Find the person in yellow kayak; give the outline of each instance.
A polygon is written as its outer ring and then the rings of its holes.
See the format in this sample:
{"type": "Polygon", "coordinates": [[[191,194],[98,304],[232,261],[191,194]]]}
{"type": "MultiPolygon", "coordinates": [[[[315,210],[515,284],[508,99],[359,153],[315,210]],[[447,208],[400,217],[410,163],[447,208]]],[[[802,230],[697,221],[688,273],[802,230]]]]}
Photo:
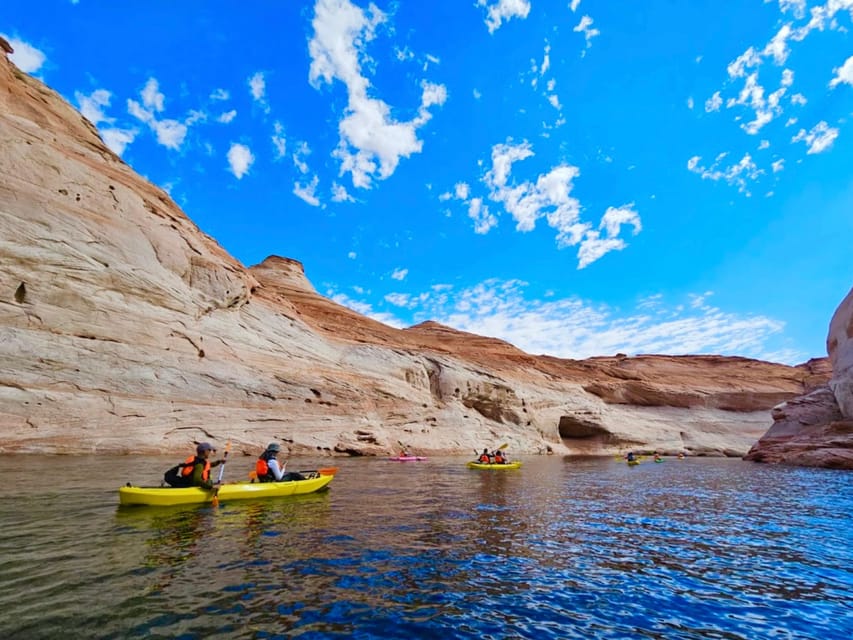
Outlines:
{"type": "Polygon", "coordinates": [[[482,464],[488,464],[492,463],[492,456],[488,453],[488,448],[484,448],[483,452],[479,455],[478,462],[482,464]]]}
{"type": "Polygon", "coordinates": [[[504,452],[499,449],[495,450],[493,456],[494,464],[505,464],[509,461],[504,457],[504,452]]]}
{"type": "Polygon", "coordinates": [[[285,472],[286,462],[280,464],[277,457],[282,447],[277,443],[273,442],[268,445],[266,449],[257,460],[255,471],[259,482],[276,482],[307,479],[303,475],[297,472],[285,472]]]}
{"type": "Polygon", "coordinates": [[[202,442],[197,445],[195,455],[189,457],[182,463],[168,470],[164,475],[165,482],[173,487],[199,487],[210,490],[220,485],[211,481],[210,472],[211,468],[218,466],[223,463],[223,459],[211,462],[209,457],[217,451],[210,443],[202,442]]]}

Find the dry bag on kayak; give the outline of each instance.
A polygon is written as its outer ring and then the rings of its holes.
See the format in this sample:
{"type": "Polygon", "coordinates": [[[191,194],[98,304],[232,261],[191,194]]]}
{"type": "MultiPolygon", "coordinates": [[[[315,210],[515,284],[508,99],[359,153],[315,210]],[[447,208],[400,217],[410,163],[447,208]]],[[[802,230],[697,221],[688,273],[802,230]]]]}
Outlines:
{"type": "Polygon", "coordinates": [[[172,487],[177,488],[187,487],[191,486],[192,481],[192,477],[183,476],[181,470],[186,466],[183,462],[166,471],[164,474],[164,482],[172,487]]]}

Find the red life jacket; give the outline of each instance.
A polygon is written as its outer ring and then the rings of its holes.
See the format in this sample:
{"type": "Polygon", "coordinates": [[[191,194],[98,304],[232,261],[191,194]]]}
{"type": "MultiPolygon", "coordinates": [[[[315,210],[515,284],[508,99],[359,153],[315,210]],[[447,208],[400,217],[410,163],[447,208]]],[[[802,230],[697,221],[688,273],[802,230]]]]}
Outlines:
{"type": "Polygon", "coordinates": [[[200,463],[204,463],[204,469],[202,475],[202,479],[207,482],[209,479],[211,465],[209,461],[198,457],[199,456],[190,456],[184,461],[184,465],[181,471],[181,475],[184,477],[191,477],[192,475],[195,464],[200,463]]]}
{"type": "Polygon", "coordinates": [[[491,461],[489,455],[484,453],[480,455],[479,460],[480,463],[487,464],[491,463],[491,461]]]}
{"type": "Polygon", "coordinates": [[[496,452],[494,459],[495,464],[502,464],[506,461],[505,460],[500,452],[496,452]]]}

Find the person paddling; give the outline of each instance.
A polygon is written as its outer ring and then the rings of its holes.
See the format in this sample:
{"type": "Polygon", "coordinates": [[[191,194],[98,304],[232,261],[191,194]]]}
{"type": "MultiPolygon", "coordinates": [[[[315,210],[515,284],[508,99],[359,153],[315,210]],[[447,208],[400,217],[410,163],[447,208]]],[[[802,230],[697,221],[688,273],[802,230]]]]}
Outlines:
{"type": "Polygon", "coordinates": [[[488,451],[488,448],[484,448],[483,452],[479,455],[478,462],[484,464],[488,464],[492,463],[492,458],[488,451]]]}
{"type": "Polygon", "coordinates": [[[166,482],[174,487],[200,487],[209,490],[219,486],[220,482],[211,482],[210,469],[223,463],[222,459],[211,462],[209,457],[217,451],[210,443],[202,442],[196,446],[196,455],[188,457],[184,462],[166,472],[165,477],[166,482]]]}
{"type": "Polygon", "coordinates": [[[280,465],[277,457],[282,447],[277,443],[274,442],[269,444],[264,452],[259,457],[256,463],[256,470],[257,478],[259,482],[275,482],[307,479],[303,475],[297,472],[285,473],[286,462],[280,465]]]}

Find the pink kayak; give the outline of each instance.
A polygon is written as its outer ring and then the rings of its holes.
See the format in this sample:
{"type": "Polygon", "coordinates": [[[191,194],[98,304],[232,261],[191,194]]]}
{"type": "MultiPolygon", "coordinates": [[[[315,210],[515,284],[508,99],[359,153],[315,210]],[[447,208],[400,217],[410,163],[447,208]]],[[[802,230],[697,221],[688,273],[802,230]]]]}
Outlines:
{"type": "Polygon", "coordinates": [[[401,462],[414,461],[422,461],[428,458],[424,456],[395,456],[388,459],[391,461],[397,461],[401,462]]]}

